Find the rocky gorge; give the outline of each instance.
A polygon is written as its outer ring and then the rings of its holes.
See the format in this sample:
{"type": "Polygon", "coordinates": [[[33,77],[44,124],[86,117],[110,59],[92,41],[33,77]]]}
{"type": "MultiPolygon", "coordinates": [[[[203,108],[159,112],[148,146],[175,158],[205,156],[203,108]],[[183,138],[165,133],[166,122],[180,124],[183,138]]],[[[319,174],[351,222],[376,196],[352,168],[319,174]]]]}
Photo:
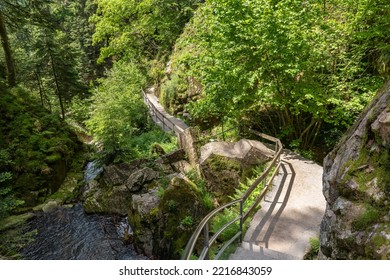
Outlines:
{"type": "Polygon", "coordinates": [[[176,259],[180,258],[181,253],[200,220],[214,207],[223,203],[225,199],[234,193],[241,180],[249,175],[251,168],[263,164],[271,158],[272,151],[257,141],[243,140],[236,143],[215,142],[204,145],[198,150],[196,143],[196,133],[190,129],[181,137],[187,137],[182,149],[163,155],[156,159],[142,159],[127,163],[104,166],[101,176],[87,183],[83,192],[82,199],[84,208],[87,213],[113,214],[127,216],[129,224],[133,231],[129,238],[138,252],[150,258],[165,259],[176,259]]]}

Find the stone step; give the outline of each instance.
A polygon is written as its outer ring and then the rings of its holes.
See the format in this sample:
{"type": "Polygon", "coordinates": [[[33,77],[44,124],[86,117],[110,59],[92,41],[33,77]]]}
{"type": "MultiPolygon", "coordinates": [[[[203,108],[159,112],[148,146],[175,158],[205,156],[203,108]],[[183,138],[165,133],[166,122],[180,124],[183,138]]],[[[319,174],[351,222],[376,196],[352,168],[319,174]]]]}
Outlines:
{"type": "Polygon", "coordinates": [[[291,255],[279,252],[266,248],[246,242],[243,242],[239,248],[232,254],[229,257],[230,260],[299,260],[299,258],[291,255]]]}

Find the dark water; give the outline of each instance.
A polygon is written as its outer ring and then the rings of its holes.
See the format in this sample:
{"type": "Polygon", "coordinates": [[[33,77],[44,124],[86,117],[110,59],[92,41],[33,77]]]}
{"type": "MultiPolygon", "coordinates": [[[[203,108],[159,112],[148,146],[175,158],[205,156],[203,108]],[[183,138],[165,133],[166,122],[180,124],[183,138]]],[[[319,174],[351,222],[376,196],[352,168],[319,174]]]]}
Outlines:
{"type": "MultiPolygon", "coordinates": [[[[146,259],[146,257],[137,254],[132,245],[126,245],[124,242],[125,233],[132,233],[125,218],[111,215],[89,215],[84,212],[81,202],[72,207],[59,207],[47,213],[42,212],[38,213],[34,219],[28,223],[28,231],[37,230],[38,234],[35,236],[35,240],[23,249],[22,254],[25,259],[46,260],[125,260],[146,259]]],[[[92,162],[87,164],[84,174],[84,179],[86,182],[93,179],[101,173],[102,168],[98,167],[96,162],[92,162]]]]}
{"type": "Polygon", "coordinates": [[[48,213],[40,213],[34,220],[30,222],[29,230],[37,229],[39,234],[35,237],[35,241],[27,246],[22,253],[25,259],[48,260],[93,260],[144,259],[146,258],[137,254],[132,245],[125,245],[123,237],[127,227],[127,220],[124,218],[111,216],[91,215],[85,214],[81,204],[78,204],[71,208],[60,207],[48,213]]]}

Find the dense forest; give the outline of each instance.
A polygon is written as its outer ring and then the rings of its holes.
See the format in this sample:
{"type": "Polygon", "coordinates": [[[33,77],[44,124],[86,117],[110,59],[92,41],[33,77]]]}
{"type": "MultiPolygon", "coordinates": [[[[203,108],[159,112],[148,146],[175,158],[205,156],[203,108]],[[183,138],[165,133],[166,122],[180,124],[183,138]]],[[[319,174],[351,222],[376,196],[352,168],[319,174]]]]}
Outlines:
{"type": "MultiPolygon", "coordinates": [[[[207,133],[232,127],[249,126],[281,139],[285,146],[320,161],[350,126],[390,75],[390,1],[383,0],[177,0],[1,0],[0,7],[0,136],[0,220],[5,220],[11,215],[25,213],[54,193],[62,183],[67,173],[82,169],[87,158],[98,157],[107,162],[122,162],[150,156],[150,147],[157,142],[167,150],[175,149],[175,138],[162,132],[151,123],[141,91],[153,86],[155,93],[168,111],[207,133]],[[95,143],[87,147],[84,143],[95,143]]],[[[0,256],[10,258],[24,241],[17,240],[0,246],[0,256]]]]}

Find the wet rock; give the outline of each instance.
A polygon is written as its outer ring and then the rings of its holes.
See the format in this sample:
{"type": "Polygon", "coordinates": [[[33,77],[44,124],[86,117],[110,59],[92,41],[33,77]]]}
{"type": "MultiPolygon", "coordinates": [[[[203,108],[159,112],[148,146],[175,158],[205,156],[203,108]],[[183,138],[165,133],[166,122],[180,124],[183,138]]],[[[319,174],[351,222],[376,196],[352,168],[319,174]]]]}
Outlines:
{"type": "Polygon", "coordinates": [[[115,214],[123,215],[127,215],[131,201],[131,194],[125,185],[118,185],[120,186],[115,186],[103,188],[98,187],[94,190],[89,193],[85,200],[83,204],[84,208],[87,213],[115,214]]]}
{"type": "Polygon", "coordinates": [[[159,177],[159,172],[147,167],[137,169],[142,162],[143,161],[135,161],[129,164],[111,165],[104,168],[102,179],[100,181],[92,180],[86,183],[82,197],[83,197],[83,205],[87,213],[105,213],[127,215],[130,209],[132,194],[133,193],[145,190],[152,181],[159,177]]]}
{"type": "Polygon", "coordinates": [[[53,200],[49,201],[42,207],[43,212],[47,213],[48,212],[52,211],[59,206],[59,203],[56,201],[51,201],[53,200]]]}

